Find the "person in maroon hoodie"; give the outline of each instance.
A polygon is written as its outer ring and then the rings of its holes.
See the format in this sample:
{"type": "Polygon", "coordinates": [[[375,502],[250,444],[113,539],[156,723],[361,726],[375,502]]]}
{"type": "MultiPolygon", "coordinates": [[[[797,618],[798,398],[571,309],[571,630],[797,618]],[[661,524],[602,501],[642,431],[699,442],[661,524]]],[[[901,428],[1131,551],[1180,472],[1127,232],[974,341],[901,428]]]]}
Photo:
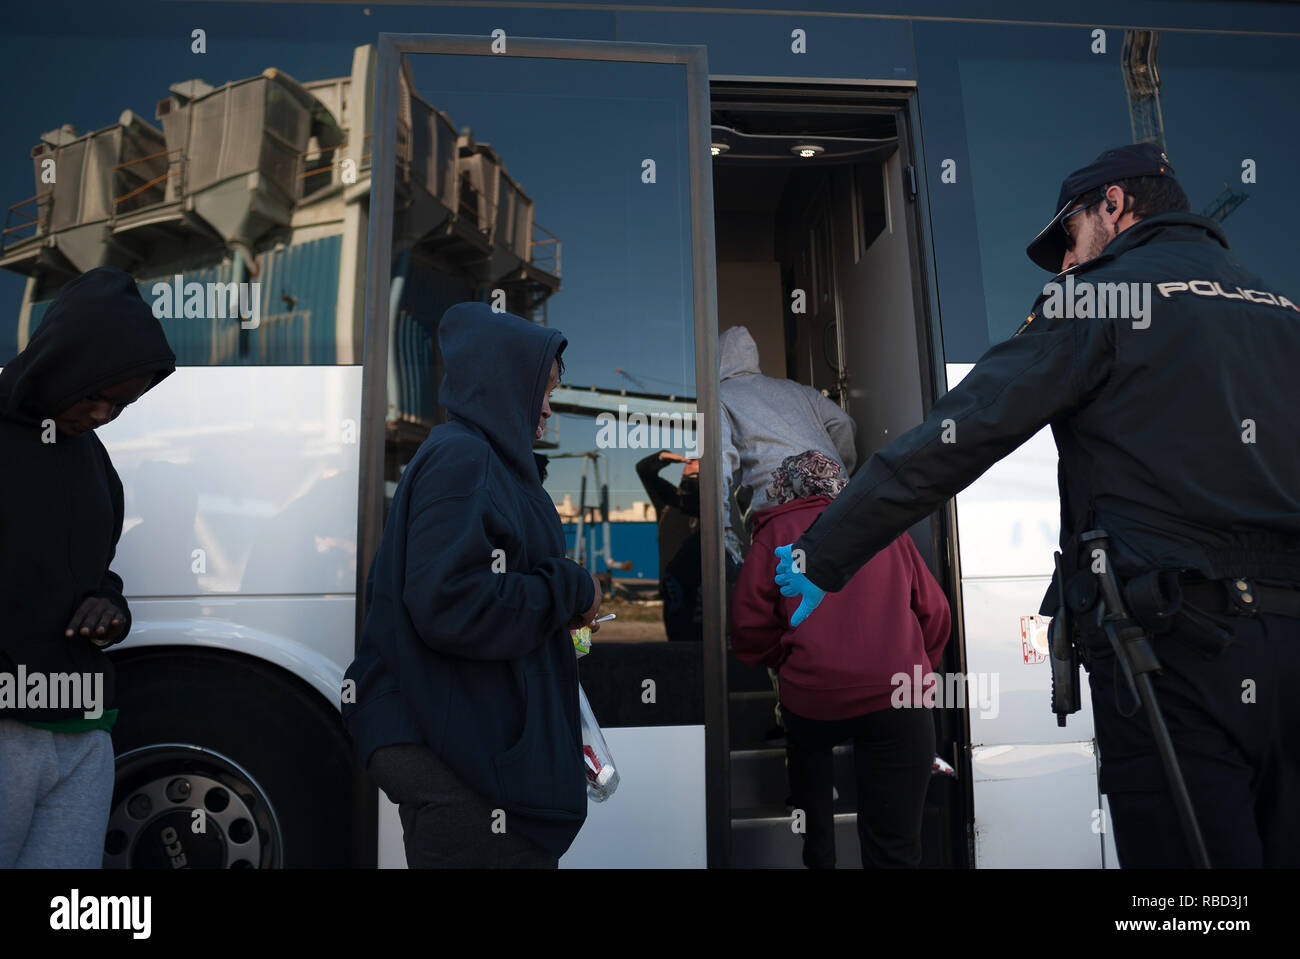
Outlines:
{"type": "Polygon", "coordinates": [[[777,546],[795,541],[849,482],[839,465],[815,450],[785,459],[766,492],[777,505],[755,514],[752,543],[729,605],[733,651],[743,663],[779,668],[781,706],[786,721],[788,770],[794,805],[805,812],[803,860],[808,868],[835,868],[832,799],[832,749],[852,739],[858,791],[857,825],[864,867],[914,867],[920,864],[922,815],[935,748],[933,717],[924,706],[890,707],[900,682],[910,683],[917,665],[925,672],[937,670],[950,632],[951,617],[946,598],[906,532],[862,567],[838,593],[827,593],[816,615],[796,631],[788,625],[800,599],[781,596],[774,581],[777,546]]]}

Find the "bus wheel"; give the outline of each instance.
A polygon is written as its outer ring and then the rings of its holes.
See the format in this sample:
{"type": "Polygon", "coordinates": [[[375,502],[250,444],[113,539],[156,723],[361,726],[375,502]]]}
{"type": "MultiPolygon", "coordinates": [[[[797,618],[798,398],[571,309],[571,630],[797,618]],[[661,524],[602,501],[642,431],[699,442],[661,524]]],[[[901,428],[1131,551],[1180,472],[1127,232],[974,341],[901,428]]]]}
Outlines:
{"type": "Polygon", "coordinates": [[[283,860],[283,838],[274,807],[257,780],[228,758],[200,746],[173,743],[142,747],[118,756],[114,797],[105,844],[104,868],[276,868],[283,860]]]}
{"type": "Polygon", "coordinates": [[[338,713],[303,681],[260,661],[207,649],[161,648],[128,651],[116,658],[118,719],[113,730],[117,772],[104,854],[105,868],[260,868],[350,866],[352,819],[350,812],[353,760],[338,713]]]}

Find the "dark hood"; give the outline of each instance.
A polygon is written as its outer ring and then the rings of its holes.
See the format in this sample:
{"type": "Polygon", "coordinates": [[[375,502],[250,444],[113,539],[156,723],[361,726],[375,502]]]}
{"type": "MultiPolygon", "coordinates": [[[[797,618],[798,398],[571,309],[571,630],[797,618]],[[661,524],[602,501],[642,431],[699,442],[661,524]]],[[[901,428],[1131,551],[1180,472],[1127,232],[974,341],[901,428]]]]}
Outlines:
{"type": "Polygon", "coordinates": [[[0,416],[32,424],[53,417],[90,394],[143,374],[154,374],[149,389],[175,370],[175,358],[161,325],[143,299],[131,275],[113,268],[96,268],[65,285],[47,311],[24,350],[0,372],[0,416]]]}
{"type": "Polygon", "coordinates": [[[510,467],[523,477],[536,478],[539,470],[531,452],[552,362],[568,344],[563,334],[509,313],[496,313],[485,303],[473,302],[454,305],[442,315],[438,335],[445,373],[439,391],[439,401],[454,419],[466,422],[483,433],[510,467]]]}

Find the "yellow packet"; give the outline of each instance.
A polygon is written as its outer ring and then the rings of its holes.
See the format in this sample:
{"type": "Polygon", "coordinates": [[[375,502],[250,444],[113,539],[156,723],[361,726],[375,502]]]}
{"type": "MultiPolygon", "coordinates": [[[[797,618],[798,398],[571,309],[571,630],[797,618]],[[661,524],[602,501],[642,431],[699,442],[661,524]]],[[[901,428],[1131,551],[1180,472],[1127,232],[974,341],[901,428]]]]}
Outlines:
{"type": "Polygon", "coordinates": [[[571,635],[576,655],[580,658],[590,652],[591,646],[591,628],[584,626],[578,629],[574,629],[570,630],[571,635]]]}

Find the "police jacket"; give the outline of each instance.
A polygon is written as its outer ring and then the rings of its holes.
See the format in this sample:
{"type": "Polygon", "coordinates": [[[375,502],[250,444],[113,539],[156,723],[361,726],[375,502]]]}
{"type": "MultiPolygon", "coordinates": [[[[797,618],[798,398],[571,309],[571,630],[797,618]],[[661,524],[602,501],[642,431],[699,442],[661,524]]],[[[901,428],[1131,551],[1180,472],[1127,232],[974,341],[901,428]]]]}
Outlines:
{"type": "Polygon", "coordinates": [[[1112,565],[1121,577],[1156,567],[1193,570],[1208,578],[1259,574],[1261,564],[1274,579],[1300,583],[1300,446],[1295,437],[1295,418],[1300,407],[1300,306],[1236,262],[1217,223],[1194,214],[1168,213],[1143,219],[1116,237],[1098,257],[1058,275],[1036,299],[1031,314],[1015,335],[989,349],[958,386],[937,401],[928,419],[873,455],[842,493],[795,544],[805,552],[805,572],[820,588],[839,589],[865,561],[1049,423],[1058,446],[1062,551],[1070,562],[1078,533],[1100,527],[1110,533],[1112,565]]]}

